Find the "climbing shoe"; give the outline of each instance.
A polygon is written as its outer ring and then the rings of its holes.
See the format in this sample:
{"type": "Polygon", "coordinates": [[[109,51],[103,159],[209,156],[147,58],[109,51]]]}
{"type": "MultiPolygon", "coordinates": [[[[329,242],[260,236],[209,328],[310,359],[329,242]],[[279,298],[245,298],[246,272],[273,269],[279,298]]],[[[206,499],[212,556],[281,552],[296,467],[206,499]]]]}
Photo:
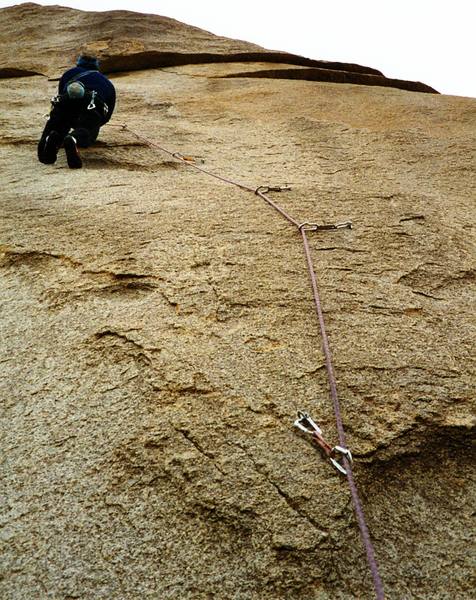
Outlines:
{"type": "Polygon", "coordinates": [[[71,135],[67,135],[64,140],[63,144],[66,154],[67,162],[69,167],[73,169],[82,168],[82,161],[79,152],[77,148],[77,143],[75,138],[71,135]]]}
{"type": "Polygon", "coordinates": [[[43,140],[41,140],[38,146],[38,160],[44,164],[52,164],[56,162],[57,156],[58,151],[61,144],[60,136],[58,132],[52,130],[47,137],[43,140]]]}

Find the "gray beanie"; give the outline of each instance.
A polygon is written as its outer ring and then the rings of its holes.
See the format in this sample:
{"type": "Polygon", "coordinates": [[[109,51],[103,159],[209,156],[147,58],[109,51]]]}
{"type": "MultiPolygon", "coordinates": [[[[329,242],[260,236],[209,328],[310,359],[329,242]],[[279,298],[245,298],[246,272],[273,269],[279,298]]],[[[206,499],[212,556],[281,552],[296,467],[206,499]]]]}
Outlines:
{"type": "Polygon", "coordinates": [[[82,83],[77,81],[76,81],[69,84],[66,89],[67,94],[70,99],[79,99],[83,98],[85,93],[85,89],[82,83]]]}

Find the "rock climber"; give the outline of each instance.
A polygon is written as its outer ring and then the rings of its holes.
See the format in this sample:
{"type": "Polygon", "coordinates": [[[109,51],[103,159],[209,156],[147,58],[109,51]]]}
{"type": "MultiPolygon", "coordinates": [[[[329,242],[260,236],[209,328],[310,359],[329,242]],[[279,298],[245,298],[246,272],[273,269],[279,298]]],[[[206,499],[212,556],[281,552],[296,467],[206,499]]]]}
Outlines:
{"type": "Polygon", "coordinates": [[[82,167],[82,161],[78,148],[85,148],[91,145],[97,138],[101,126],[109,121],[114,110],[116,99],[116,94],[114,86],[110,80],[99,71],[99,61],[95,56],[80,55],[77,61],[76,66],[66,71],[61,77],[58,87],[58,95],[52,98],[52,109],[38,145],[38,160],[46,165],[55,163],[59,149],[62,145],[65,150],[68,166],[76,169],[82,167]]]}

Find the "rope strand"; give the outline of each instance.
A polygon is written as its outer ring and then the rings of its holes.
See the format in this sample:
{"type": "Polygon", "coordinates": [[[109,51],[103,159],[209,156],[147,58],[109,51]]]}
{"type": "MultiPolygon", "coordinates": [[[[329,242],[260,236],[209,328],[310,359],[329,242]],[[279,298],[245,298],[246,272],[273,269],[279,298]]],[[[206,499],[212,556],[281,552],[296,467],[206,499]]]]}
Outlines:
{"type": "MultiPolygon", "coordinates": [[[[315,307],[319,323],[329,385],[335,414],[339,443],[342,447],[346,448],[346,438],[337,391],[336,379],[333,366],[331,353],[317,284],[317,280],[305,227],[308,223],[301,224],[261,190],[269,188],[262,186],[255,188],[214,173],[187,160],[178,153],[174,153],[167,149],[130,129],[127,125],[120,125],[122,130],[126,130],[150,147],[156,148],[177,160],[199,171],[224,182],[256,194],[273,208],[300,231],[302,238],[306,260],[310,277],[315,307]]],[[[343,460],[353,505],[359,528],[361,537],[366,553],[367,562],[371,573],[377,600],[384,600],[384,590],[373,546],[365,518],[362,506],[353,475],[350,461],[344,455],[343,460]]]]}
{"type": "MultiPolygon", "coordinates": [[[[315,272],[305,229],[301,226],[301,231],[312,288],[315,306],[320,327],[323,351],[325,356],[326,368],[334,409],[339,441],[340,445],[346,448],[346,439],[337,391],[336,380],[333,367],[331,354],[317,283],[315,272]]],[[[354,479],[350,462],[344,455],[343,460],[354,508],[358,523],[362,540],[366,553],[368,564],[371,572],[377,600],[384,600],[384,591],[373,546],[354,479]]]]}

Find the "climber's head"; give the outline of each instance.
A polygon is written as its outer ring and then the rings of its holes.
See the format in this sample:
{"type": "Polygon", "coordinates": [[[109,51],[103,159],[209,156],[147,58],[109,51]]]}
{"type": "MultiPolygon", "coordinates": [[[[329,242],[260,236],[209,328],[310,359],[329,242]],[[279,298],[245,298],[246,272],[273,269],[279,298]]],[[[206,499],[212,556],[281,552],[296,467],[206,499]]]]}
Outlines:
{"type": "Polygon", "coordinates": [[[76,66],[84,68],[91,70],[99,70],[99,60],[94,56],[82,54],[77,58],[76,66]]]}

